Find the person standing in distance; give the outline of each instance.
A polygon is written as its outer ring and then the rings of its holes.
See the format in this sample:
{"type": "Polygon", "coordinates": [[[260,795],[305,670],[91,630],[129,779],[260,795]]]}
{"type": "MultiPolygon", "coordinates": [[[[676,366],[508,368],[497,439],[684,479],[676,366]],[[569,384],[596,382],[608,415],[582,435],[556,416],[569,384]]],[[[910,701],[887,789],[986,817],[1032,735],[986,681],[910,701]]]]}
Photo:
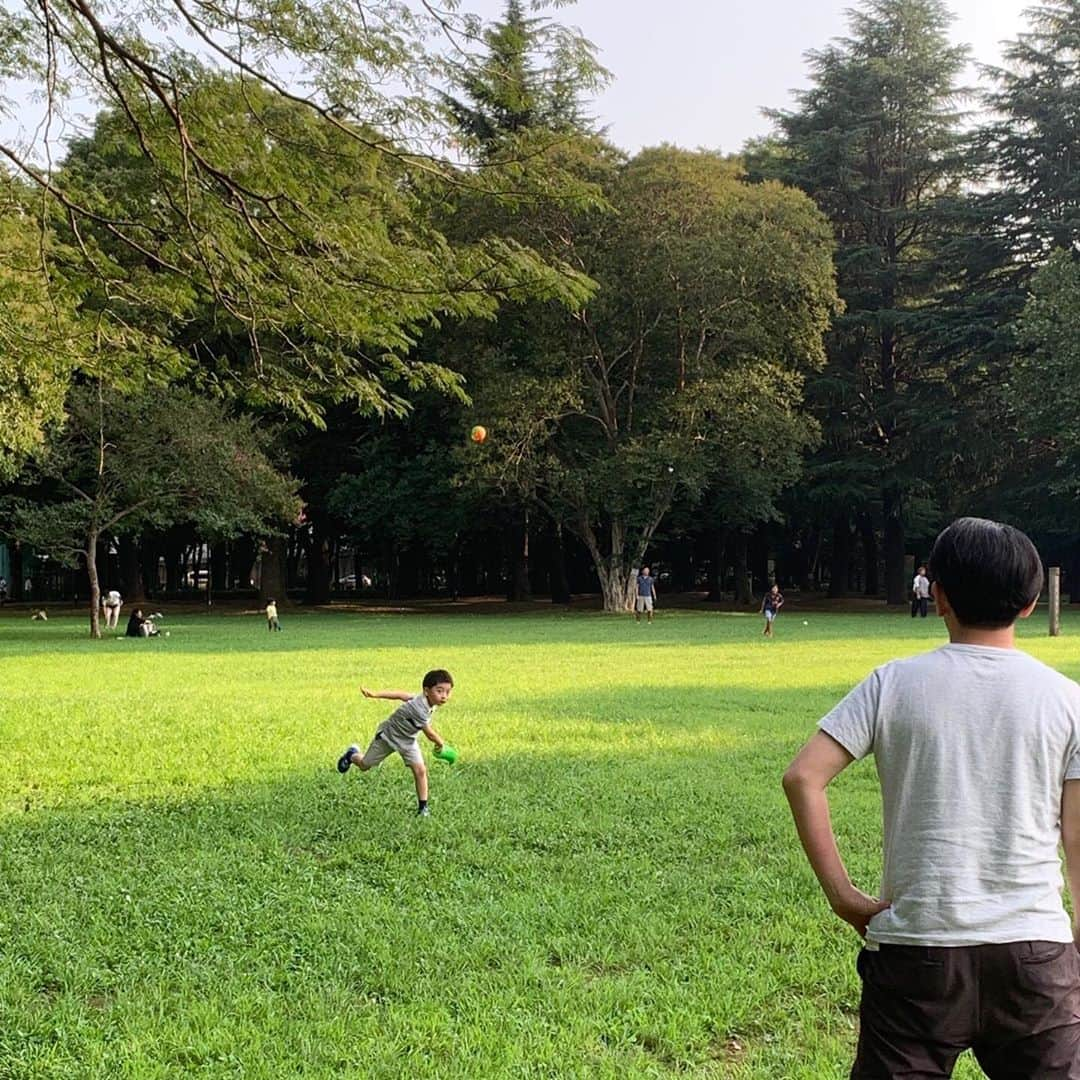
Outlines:
{"type": "Polygon", "coordinates": [[[774,583],[764,597],[760,611],[764,618],[763,636],[772,637],[774,621],[784,603],[784,598],[778,585],[774,583]]]}
{"type": "Polygon", "coordinates": [[[929,653],[888,663],[873,672],[828,713],[783,776],[783,784],[804,850],[833,911],[866,939],[856,965],[862,981],[858,1046],[851,1078],[949,1077],[960,1054],[970,1047],[988,1077],[1063,1080],[1080,1076],[1080,956],[1062,897],[1061,843],[1074,910],[1080,897],[1080,686],[1015,647],[1015,621],[1031,615],[1043,583],[1042,560],[1027,535],[1010,526],[973,517],[955,520],[936,540],[928,563],[936,607],[948,629],[949,643],[929,653]],[[862,892],[849,878],[832,832],[826,788],[853,761],[873,754],[882,789],[885,858],[879,898],[862,892]]]}
{"type": "Polygon", "coordinates": [[[656,596],[655,580],[651,575],[649,566],[643,566],[638,574],[636,584],[635,611],[635,621],[640,622],[642,612],[647,613],[647,620],[650,624],[653,620],[654,607],[656,596]]]}
{"type": "Polygon", "coordinates": [[[117,629],[122,603],[122,597],[118,590],[113,589],[106,592],[102,597],[102,606],[106,622],[106,629],[117,629]]]}
{"type": "Polygon", "coordinates": [[[926,575],[926,566],[919,566],[913,579],[912,588],[912,596],[911,615],[913,619],[917,615],[923,618],[927,617],[930,592],[930,582],[926,575]]]}

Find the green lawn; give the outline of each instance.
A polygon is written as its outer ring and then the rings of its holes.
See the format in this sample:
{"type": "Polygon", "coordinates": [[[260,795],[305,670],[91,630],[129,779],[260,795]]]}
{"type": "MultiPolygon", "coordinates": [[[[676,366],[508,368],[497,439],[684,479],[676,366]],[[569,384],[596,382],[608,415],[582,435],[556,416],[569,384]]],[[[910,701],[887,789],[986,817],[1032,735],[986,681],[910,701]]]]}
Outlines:
{"type": "MultiPolygon", "coordinates": [[[[858,993],[853,933],[831,917],[800,854],[778,781],[783,768],[824,710],[877,663],[939,643],[942,624],[893,615],[782,615],[774,642],[761,640],[757,616],[663,612],[652,627],[612,616],[550,613],[514,616],[283,615],[284,634],[268,636],[262,618],[224,615],[170,619],[170,639],[86,641],[82,619],[0,619],[0,1078],[353,1077],[621,1077],[842,1078],[850,1067],[858,993]],[[424,670],[448,666],[458,685],[435,723],[461,754],[454,767],[431,761],[431,819],[416,820],[411,776],[395,757],[374,773],[338,775],[333,763],[347,742],[366,743],[389,704],[360,698],[359,684],[418,688],[424,670]]],[[[872,765],[853,767],[835,786],[835,824],[853,877],[872,890],[879,863],[879,803],[872,765]]],[[[1024,647],[1075,678],[1080,670],[1073,638],[1047,639],[1042,616],[1024,630],[1024,647]]]]}

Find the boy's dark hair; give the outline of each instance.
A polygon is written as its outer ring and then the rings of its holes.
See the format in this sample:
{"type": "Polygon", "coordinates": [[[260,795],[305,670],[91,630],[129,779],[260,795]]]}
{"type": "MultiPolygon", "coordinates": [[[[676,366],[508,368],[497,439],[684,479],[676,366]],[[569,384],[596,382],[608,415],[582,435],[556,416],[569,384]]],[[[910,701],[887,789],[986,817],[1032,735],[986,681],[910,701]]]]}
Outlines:
{"type": "Polygon", "coordinates": [[[448,671],[444,669],[435,669],[425,673],[421,687],[426,690],[441,683],[449,684],[452,688],[453,684],[454,686],[452,677],[448,671]]]}
{"type": "Polygon", "coordinates": [[[936,538],[927,564],[929,577],[941,586],[959,622],[969,627],[1003,628],[1013,624],[1021,611],[1036,599],[1043,587],[1043,571],[1041,559],[1032,541],[1021,531],[1009,525],[974,517],[965,517],[954,521],[936,538]]]}

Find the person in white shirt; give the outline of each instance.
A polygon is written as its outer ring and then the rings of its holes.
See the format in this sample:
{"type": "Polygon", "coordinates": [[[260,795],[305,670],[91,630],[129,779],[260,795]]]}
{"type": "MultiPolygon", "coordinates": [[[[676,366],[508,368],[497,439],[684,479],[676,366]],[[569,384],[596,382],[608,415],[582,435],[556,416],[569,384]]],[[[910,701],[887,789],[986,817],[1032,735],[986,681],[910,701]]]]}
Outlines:
{"type": "Polygon", "coordinates": [[[122,603],[121,594],[116,590],[110,590],[102,596],[102,606],[106,622],[106,629],[117,629],[122,603]]]}
{"type": "Polygon", "coordinates": [[[926,574],[926,566],[920,566],[913,580],[912,587],[912,594],[911,615],[913,619],[917,615],[925,618],[928,613],[928,606],[930,595],[930,582],[926,574]]]}
{"type": "Polygon", "coordinates": [[[854,1080],[890,1077],[949,1077],[961,1052],[971,1048],[987,1076],[1056,1080],[1080,1077],[1080,933],[1064,908],[1060,845],[1075,913],[1080,899],[1080,685],[1015,648],[1015,620],[1031,615],[1043,583],[1042,561],[1029,538],[1012,526],[966,517],[951,524],[936,540],[929,561],[935,605],[949,633],[949,645],[879,667],[825,716],[782,780],[805,853],[833,911],[866,939],[857,964],[863,987],[854,1080]],[[851,762],[873,754],[881,788],[883,815],[883,872],[878,897],[863,893],[849,878],[832,832],[826,788],[851,762]]]}

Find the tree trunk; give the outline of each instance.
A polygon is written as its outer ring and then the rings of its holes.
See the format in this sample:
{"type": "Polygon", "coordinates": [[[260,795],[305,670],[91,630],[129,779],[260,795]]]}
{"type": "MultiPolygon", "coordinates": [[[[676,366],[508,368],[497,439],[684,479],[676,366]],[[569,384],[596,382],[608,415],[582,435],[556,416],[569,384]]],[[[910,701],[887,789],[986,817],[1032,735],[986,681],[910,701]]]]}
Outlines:
{"type": "Polygon", "coordinates": [[[324,604],[329,601],[333,562],[332,538],[317,520],[312,520],[310,543],[307,552],[307,583],[306,602],[313,604],[324,604]]]}
{"type": "Polygon", "coordinates": [[[518,511],[516,507],[512,513],[511,522],[506,534],[509,546],[508,555],[508,580],[507,597],[508,601],[521,601],[530,599],[531,595],[529,576],[529,514],[527,509],[518,511]]]}
{"type": "Polygon", "coordinates": [[[228,588],[238,588],[245,591],[252,589],[253,571],[257,555],[255,543],[250,536],[245,535],[232,542],[230,547],[229,582],[228,588]]]}
{"type": "Polygon", "coordinates": [[[735,600],[738,605],[751,605],[753,601],[752,589],[749,577],[749,563],[748,552],[749,538],[746,532],[740,530],[735,534],[734,547],[735,600]]]}
{"type": "Polygon", "coordinates": [[[877,596],[880,588],[878,561],[878,546],[876,533],[872,519],[867,515],[863,515],[859,522],[859,528],[863,551],[865,567],[865,583],[864,594],[868,596],[877,596]]]}
{"type": "Polygon", "coordinates": [[[23,554],[21,541],[16,540],[9,549],[11,578],[10,587],[10,594],[15,601],[22,601],[26,599],[24,586],[25,576],[23,565],[23,554]]]}
{"type": "Polygon", "coordinates": [[[634,582],[631,568],[623,564],[621,559],[617,560],[613,557],[609,560],[602,560],[596,565],[600,580],[604,611],[615,613],[626,613],[632,610],[634,582]]]}
{"type": "Polygon", "coordinates": [[[571,601],[571,593],[567,574],[566,561],[565,539],[561,522],[554,522],[554,541],[550,549],[550,590],[552,603],[569,605],[571,601]]]}
{"type": "Polygon", "coordinates": [[[600,584],[604,612],[625,613],[633,609],[634,581],[626,557],[625,535],[621,523],[613,522],[610,529],[611,543],[611,553],[607,557],[602,553],[594,530],[590,522],[584,521],[582,534],[593,560],[600,584]]]}
{"type": "Polygon", "coordinates": [[[709,592],[706,600],[712,602],[721,602],[724,598],[724,572],[727,536],[725,528],[717,528],[710,531],[709,537],[712,556],[709,561],[709,575],[708,580],[709,592]]]}
{"type": "Polygon", "coordinates": [[[758,525],[751,537],[748,552],[749,567],[754,581],[762,582],[766,592],[774,581],[770,580],[769,565],[769,555],[770,539],[768,527],[763,523],[758,525]]]}
{"type": "Polygon", "coordinates": [[[831,598],[842,598],[847,596],[848,573],[850,561],[850,522],[846,512],[840,512],[834,516],[832,535],[832,551],[830,563],[830,581],[827,595],[831,598]]]}
{"type": "Polygon", "coordinates": [[[101,594],[97,563],[98,533],[92,532],[87,535],[87,543],[85,553],[86,567],[90,591],[90,631],[92,639],[101,639],[100,617],[101,609],[101,594]]]}
{"type": "Polygon", "coordinates": [[[671,584],[675,592],[688,592],[693,591],[696,585],[696,577],[694,560],[693,542],[689,538],[683,537],[669,546],[671,569],[671,584]]]}
{"type": "Polygon", "coordinates": [[[121,581],[120,590],[125,602],[141,605],[146,599],[141,563],[138,538],[122,535],[118,540],[118,545],[121,581]]]}
{"type": "Polygon", "coordinates": [[[905,578],[904,563],[905,532],[902,517],[902,503],[901,494],[897,488],[889,488],[884,493],[884,546],[886,602],[891,605],[905,604],[908,597],[905,578]]]}
{"type": "MultiPolygon", "coordinates": [[[[1080,549],[1074,548],[1068,557],[1065,581],[1065,587],[1068,592],[1070,604],[1080,604],[1080,549]]],[[[13,556],[12,567],[15,565],[13,556]]]]}
{"type": "MultiPolygon", "coordinates": [[[[284,575],[284,584],[280,592],[284,593],[289,582],[295,585],[299,582],[299,569],[300,559],[303,547],[295,529],[290,531],[288,538],[282,540],[284,575]]],[[[307,561],[307,574],[310,575],[310,561],[307,561]]]]}
{"type": "Polygon", "coordinates": [[[273,536],[265,541],[261,559],[259,599],[263,605],[272,597],[280,607],[289,603],[286,590],[286,557],[287,539],[282,536],[273,536]]]}
{"type": "Polygon", "coordinates": [[[215,594],[228,590],[230,545],[227,541],[220,541],[210,546],[210,572],[209,581],[210,587],[215,594]]]}
{"type": "Polygon", "coordinates": [[[179,591],[181,582],[181,561],[183,556],[184,546],[177,536],[171,534],[167,537],[165,545],[166,573],[165,591],[171,595],[175,595],[179,591]]]}

